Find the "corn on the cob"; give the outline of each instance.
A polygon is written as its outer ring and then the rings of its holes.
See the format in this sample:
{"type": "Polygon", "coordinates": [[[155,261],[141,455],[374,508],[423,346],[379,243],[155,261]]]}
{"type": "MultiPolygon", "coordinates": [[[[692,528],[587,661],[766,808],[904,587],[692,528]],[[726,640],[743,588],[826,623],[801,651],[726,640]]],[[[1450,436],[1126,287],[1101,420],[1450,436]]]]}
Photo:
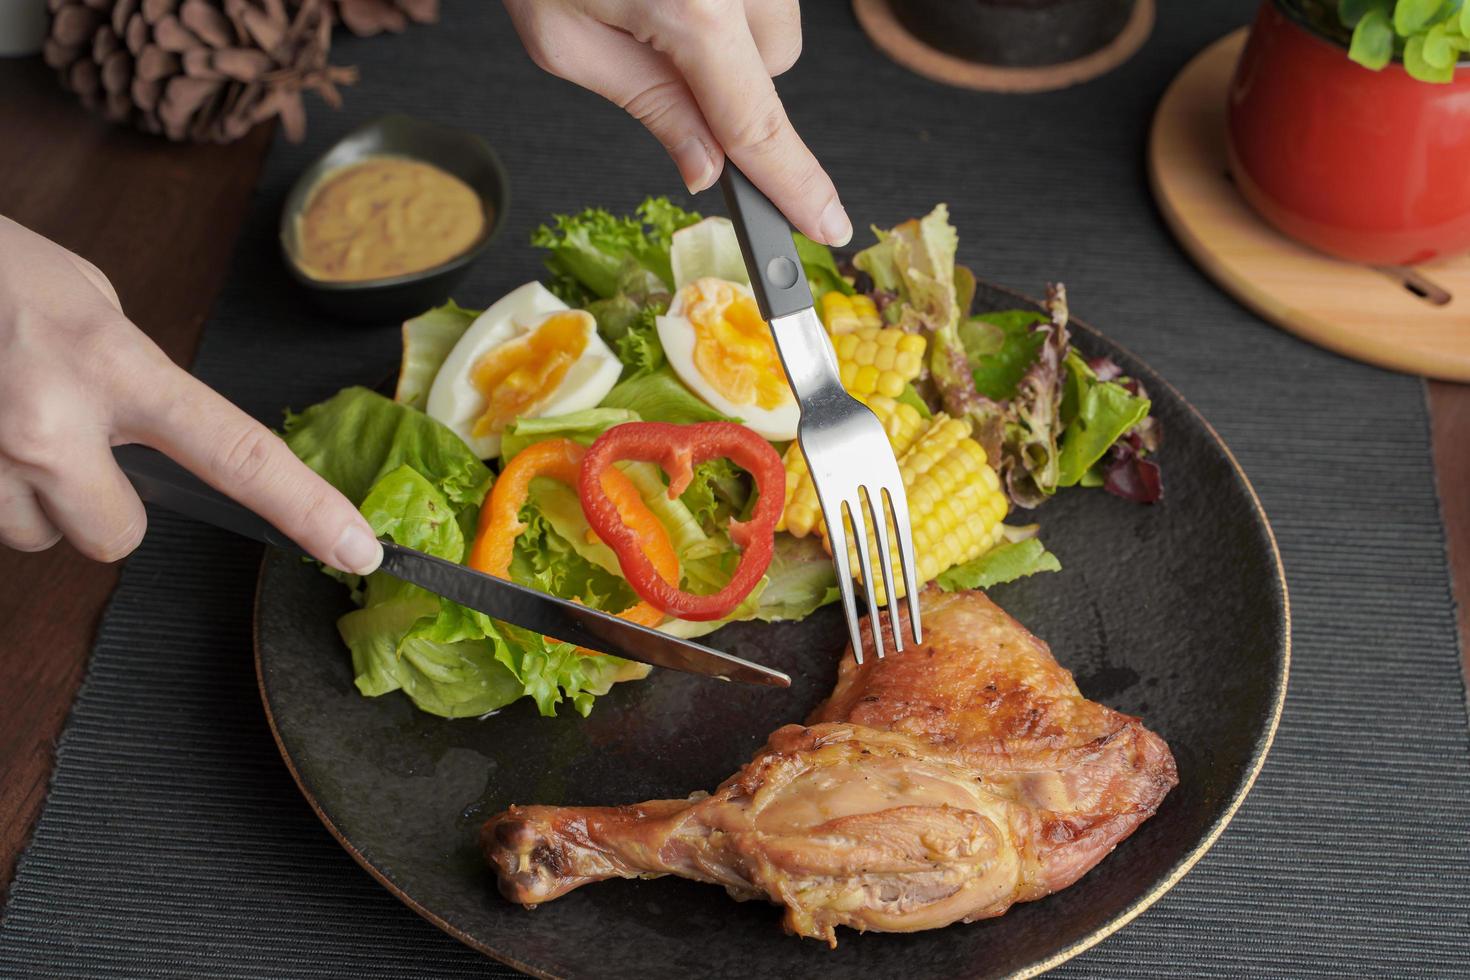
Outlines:
{"type": "Polygon", "coordinates": [[[834,290],[823,295],[821,305],[821,318],[828,331],[835,336],[865,328],[877,328],[882,326],[882,320],[872,299],[864,294],[848,296],[834,290]]]}
{"type": "MultiPolygon", "coordinates": [[[[1001,523],[1010,505],[994,469],[989,465],[983,448],[970,437],[966,423],[938,414],[917,439],[898,459],[909,505],[918,583],[930,582],[949,567],[978,558],[1000,542],[1003,534],[1001,523]]],[[[880,605],[886,602],[879,569],[876,541],[869,527],[867,546],[874,570],[874,588],[880,605]]],[[[904,595],[893,532],[890,525],[889,535],[894,582],[900,596],[904,595]]],[[[854,577],[858,575],[857,544],[848,526],[849,558],[854,577]]]]}
{"type": "Polygon", "coordinates": [[[867,327],[848,333],[834,334],[832,338],[842,384],[854,396],[861,397],[876,394],[889,398],[899,398],[907,384],[918,376],[922,369],[926,340],[922,336],[909,333],[897,327],[867,327]]]}
{"type": "MultiPolygon", "coordinates": [[[[784,459],[787,476],[783,514],[777,526],[777,531],[787,531],[797,537],[803,537],[815,530],[822,534],[820,506],[804,457],[798,445],[793,442],[787,450],[784,459]]],[[[875,414],[883,425],[896,456],[902,456],[918,437],[924,426],[924,419],[914,407],[879,395],[859,397],[875,414]]]]}

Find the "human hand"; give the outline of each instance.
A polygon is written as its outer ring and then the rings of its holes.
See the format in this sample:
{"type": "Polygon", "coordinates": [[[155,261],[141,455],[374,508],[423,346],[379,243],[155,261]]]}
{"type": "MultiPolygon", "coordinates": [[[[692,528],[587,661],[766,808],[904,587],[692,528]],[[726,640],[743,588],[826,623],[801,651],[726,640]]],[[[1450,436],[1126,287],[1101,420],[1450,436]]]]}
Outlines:
{"type": "Polygon", "coordinates": [[[365,574],[378,566],[383,552],[369,525],[349,501],[297,459],[276,435],[179,367],[125,317],[112,285],[94,265],[14,222],[0,216],[0,543],[24,551],[40,551],[66,537],[81,553],[103,562],[121,559],[139,544],[146,526],[145,508],[112,457],[110,446],[137,442],[160,450],[262,516],[320,560],[342,570],[365,574]]]}
{"type": "Polygon", "coordinates": [[[791,125],[771,80],[792,66],[802,50],[798,0],[504,0],[529,55],[544,70],[605,96],[641,121],[668,151],[691,193],[713,185],[727,156],[810,238],[837,246],[846,245],[853,229],[832,182],[791,125]]]}

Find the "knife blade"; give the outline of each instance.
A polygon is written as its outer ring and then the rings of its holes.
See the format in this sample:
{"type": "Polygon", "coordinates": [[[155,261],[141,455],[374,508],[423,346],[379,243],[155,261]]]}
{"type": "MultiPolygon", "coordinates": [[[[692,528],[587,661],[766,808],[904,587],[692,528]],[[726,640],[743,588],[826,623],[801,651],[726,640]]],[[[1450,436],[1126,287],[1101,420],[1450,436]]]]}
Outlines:
{"type": "MultiPolygon", "coordinates": [[[[383,571],[492,617],[569,643],[654,666],[751,684],[788,688],[791,679],[785,673],[597,611],[383,539],[383,571]]],[[[234,500],[213,489],[159,452],[142,446],[130,445],[113,448],[116,460],[143,500],[238,534],[305,556],[306,552],[268,522],[234,500]]]]}

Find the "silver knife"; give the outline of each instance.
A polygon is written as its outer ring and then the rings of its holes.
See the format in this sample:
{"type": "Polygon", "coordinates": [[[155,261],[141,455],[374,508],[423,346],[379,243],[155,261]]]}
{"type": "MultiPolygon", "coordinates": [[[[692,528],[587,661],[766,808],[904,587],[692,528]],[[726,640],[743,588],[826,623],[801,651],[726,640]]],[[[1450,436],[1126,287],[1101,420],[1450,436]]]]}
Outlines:
{"type": "MultiPolygon", "coordinates": [[[[383,571],[504,622],[594,650],[651,665],[733,681],[788,688],[791,679],[785,673],[564,600],[383,539],[383,571]]],[[[113,448],[115,458],[143,500],[258,541],[305,556],[306,552],[260,516],[209,486],[160,453],[146,447],[132,445],[113,448]]]]}

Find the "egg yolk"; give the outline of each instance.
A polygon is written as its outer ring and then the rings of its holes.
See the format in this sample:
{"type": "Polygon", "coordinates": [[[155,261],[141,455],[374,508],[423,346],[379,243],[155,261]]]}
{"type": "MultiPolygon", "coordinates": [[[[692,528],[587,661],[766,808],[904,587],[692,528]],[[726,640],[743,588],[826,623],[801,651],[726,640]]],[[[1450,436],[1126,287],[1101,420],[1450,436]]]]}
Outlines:
{"type": "Polygon", "coordinates": [[[731,283],[706,277],[692,282],[683,291],[683,316],[691,323],[695,337],[693,359],[696,370],[717,391],[732,403],[771,409],[790,401],[793,397],[781,366],[770,328],[760,315],[754,299],[731,283]]]}
{"type": "Polygon", "coordinates": [[[561,384],[569,370],[586,348],[592,323],[590,315],[582,311],[568,311],[551,314],[531,332],[484,354],[471,368],[471,383],[485,397],[485,409],[471,430],[476,438],[501,432],[511,423],[551,396],[561,384]]]}

